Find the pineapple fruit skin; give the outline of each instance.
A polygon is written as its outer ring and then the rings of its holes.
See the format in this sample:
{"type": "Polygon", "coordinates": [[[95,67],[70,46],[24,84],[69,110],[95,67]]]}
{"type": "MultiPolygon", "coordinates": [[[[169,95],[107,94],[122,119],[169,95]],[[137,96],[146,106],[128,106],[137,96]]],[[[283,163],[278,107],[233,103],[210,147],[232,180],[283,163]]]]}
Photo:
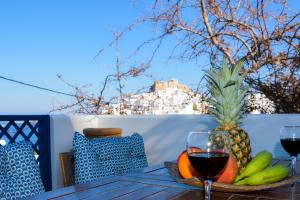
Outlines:
{"type": "Polygon", "coordinates": [[[236,128],[235,128],[228,130],[228,135],[230,139],[231,145],[230,149],[232,154],[235,156],[237,162],[238,168],[238,172],[239,174],[244,170],[246,166],[251,160],[251,149],[250,140],[247,132],[244,130],[238,127],[236,128]]]}
{"type": "Polygon", "coordinates": [[[225,149],[228,149],[230,153],[234,156],[237,162],[238,170],[238,174],[239,174],[244,170],[246,166],[251,160],[251,150],[250,139],[247,132],[239,127],[235,127],[228,130],[223,130],[219,128],[216,129],[212,131],[210,135],[210,139],[213,143],[214,144],[220,148],[224,148],[225,145],[226,145],[225,149]],[[228,144],[223,143],[224,140],[220,136],[219,132],[223,132],[224,133],[223,137],[225,137],[228,142],[228,144]]]}

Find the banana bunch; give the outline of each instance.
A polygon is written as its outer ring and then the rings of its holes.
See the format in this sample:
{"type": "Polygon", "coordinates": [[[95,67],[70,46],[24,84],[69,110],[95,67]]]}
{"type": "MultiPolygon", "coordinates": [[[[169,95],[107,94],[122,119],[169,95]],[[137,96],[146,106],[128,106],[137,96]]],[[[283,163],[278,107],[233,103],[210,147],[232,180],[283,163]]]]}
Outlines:
{"type": "Polygon", "coordinates": [[[234,184],[237,185],[258,185],[267,184],[279,181],[285,178],[289,175],[289,169],[285,166],[280,164],[269,167],[270,163],[272,159],[272,155],[270,152],[266,151],[261,151],[261,152],[257,154],[255,158],[247,165],[245,169],[236,179],[234,184]]]}

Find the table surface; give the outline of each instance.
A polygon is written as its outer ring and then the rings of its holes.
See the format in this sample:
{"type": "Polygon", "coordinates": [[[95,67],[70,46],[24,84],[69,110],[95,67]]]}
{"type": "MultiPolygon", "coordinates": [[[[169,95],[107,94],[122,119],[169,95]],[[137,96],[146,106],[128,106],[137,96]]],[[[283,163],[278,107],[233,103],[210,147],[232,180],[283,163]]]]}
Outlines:
{"type": "MultiPolygon", "coordinates": [[[[176,200],[195,199],[199,200],[203,199],[203,191],[201,188],[197,188],[177,183],[169,174],[166,168],[162,166],[155,167],[151,167],[137,171],[133,173],[124,175],[100,179],[94,182],[85,184],[81,184],[55,190],[50,192],[46,192],[27,199],[86,199],[90,200],[95,199],[109,199],[124,200],[145,199],[149,200],[170,199],[176,200]]],[[[288,186],[270,190],[251,193],[236,193],[212,192],[212,199],[215,200],[287,200],[293,199],[294,200],[300,200],[300,184],[295,184],[295,187],[288,186]]],[[[282,163],[287,161],[278,161],[282,163]]]]}

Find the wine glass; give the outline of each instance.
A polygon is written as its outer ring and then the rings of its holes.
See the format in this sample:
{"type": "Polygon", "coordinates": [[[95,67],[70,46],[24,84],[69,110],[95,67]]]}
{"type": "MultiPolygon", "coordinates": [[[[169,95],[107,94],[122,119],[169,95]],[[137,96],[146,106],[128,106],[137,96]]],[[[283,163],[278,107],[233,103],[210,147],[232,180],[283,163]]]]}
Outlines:
{"type": "Polygon", "coordinates": [[[280,133],[280,138],[281,144],[285,150],[286,151],[289,153],[292,159],[291,164],[292,170],[292,175],[295,175],[296,173],[296,166],[297,156],[300,152],[300,126],[285,126],[281,128],[280,133]]]}
{"type": "Polygon", "coordinates": [[[187,151],[189,160],[194,169],[196,170],[199,175],[197,178],[204,181],[205,193],[205,200],[211,200],[211,187],[212,183],[216,180],[219,173],[224,169],[229,157],[229,153],[226,147],[227,140],[223,133],[218,136],[218,142],[217,144],[210,139],[210,132],[190,132],[187,139],[187,151]]]}

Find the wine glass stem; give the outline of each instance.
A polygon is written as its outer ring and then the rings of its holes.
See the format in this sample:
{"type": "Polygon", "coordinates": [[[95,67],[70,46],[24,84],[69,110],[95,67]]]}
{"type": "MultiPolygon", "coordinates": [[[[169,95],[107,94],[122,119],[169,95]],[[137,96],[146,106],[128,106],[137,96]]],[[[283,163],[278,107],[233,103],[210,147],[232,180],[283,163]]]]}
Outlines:
{"type": "Polygon", "coordinates": [[[210,180],[206,180],[204,181],[205,191],[205,200],[211,200],[211,189],[212,181],[210,180]]]}
{"type": "Polygon", "coordinates": [[[292,156],[292,164],[291,162],[292,166],[292,176],[296,175],[296,165],[297,157],[296,156],[292,156]]]}

